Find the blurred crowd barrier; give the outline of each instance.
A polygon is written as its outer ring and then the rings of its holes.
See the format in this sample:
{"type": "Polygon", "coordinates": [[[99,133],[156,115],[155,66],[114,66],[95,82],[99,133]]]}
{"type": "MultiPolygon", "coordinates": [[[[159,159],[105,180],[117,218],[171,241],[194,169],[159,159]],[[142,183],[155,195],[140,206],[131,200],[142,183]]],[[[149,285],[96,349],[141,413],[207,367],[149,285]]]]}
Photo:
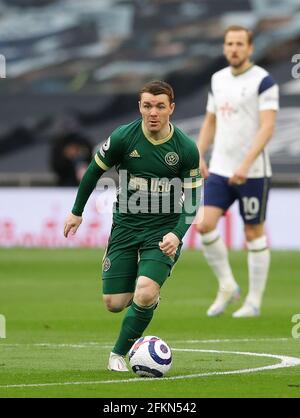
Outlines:
{"type": "MultiPolygon", "coordinates": [[[[73,204],[77,189],[69,188],[2,188],[0,192],[0,247],[7,247],[19,246],[24,247],[105,247],[110,233],[113,203],[115,199],[115,191],[109,190],[102,192],[94,192],[87,204],[84,214],[84,220],[76,235],[70,236],[67,240],[63,235],[63,229],[64,221],[73,204]]],[[[300,189],[272,189],[270,195],[268,210],[268,220],[266,226],[269,243],[272,249],[279,249],[300,250],[300,236],[297,232],[297,222],[300,203],[300,189]]],[[[240,249],[245,248],[243,233],[243,227],[238,212],[238,206],[236,203],[222,220],[219,227],[228,247],[234,249],[240,249]]],[[[200,239],[193,224],[184,239],[184,248],[201,248],[200,239]]]]}

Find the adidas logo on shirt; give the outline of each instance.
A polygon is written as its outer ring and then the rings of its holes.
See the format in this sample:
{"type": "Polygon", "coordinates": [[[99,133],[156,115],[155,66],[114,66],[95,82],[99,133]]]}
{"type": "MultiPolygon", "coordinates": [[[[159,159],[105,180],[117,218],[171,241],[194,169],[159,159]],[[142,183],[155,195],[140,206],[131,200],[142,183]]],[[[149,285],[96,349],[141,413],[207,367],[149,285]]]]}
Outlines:
{"type": "Polygon", "coordinates": [[[137,150],[135,150],[128,155],[132,158],[140,158],[140,155],[137,150]]]}

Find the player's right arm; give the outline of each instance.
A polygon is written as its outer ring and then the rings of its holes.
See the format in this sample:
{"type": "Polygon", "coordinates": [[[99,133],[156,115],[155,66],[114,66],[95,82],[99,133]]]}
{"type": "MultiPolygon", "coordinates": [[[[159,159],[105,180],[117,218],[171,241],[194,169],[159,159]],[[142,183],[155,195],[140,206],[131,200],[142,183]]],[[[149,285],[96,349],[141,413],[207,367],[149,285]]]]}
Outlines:
{"type": "Polygon", "coordinates": [[[82,222],[82,214],[87,201],[95,187],[99,179],[105,171],[98,165],[94,159],[90,164],[85,173],[80,183],[75,202],[73,208],[71,212],[68,216],[65,222],[64,229],[64,236],[67,237],[70,232],[74,235],[82,222]]]}
{"type": "Polygon", "coordinates": [[[203,124],[200,130],[197,143],[199,152],[201,157],[200,158],[200,169],[202,177],[205,179],[208,177],[209,173],[205,158],[206,153],[210,146],[214,140],[216,128],[216,107],[214,95],[213,91],[214,77],[213,75],[211,82],[211,86],[210,90],[208,94],[208,98],[206,110],[206,113],[203,124]]]}
{"type": "Polygon", "coordinates": [[[85,206],[99,179],[105,171],[120,162],[122,150],[121,137],[116,130],[101,147],[90,164],[80,183],[75,202],[72,210],[65,221],[64,230],[64,236],[67,237],[69,233],[75,234],[82,221],[82,215],[85,206]]]}
{"type": "Polygon", "coordinates": [[[209,174],[207,165],[205,159],[205,155],[210,146],[213,142],[215,134],[216,126],[216,118],[215,113],[207,112],[202,126],[199,133],[197,143],[200,155],[201,156],[200,161],[200,170],[203,177],[205,180],[209,174]]]}

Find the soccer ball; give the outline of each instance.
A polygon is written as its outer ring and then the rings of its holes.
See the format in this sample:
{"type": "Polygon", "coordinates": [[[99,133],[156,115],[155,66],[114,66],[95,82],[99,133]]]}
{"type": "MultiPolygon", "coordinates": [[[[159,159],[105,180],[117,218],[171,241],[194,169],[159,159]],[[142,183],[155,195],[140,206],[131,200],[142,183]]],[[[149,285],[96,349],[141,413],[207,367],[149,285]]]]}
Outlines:
{"type": "Polygon", "coordinates": [[[168,372],[172,364],[172,353],[170,347],[162,340],[158,337],[154,336],[146,336],[140,338],[134,343],[129,352],[129,362],[132,369],[138,376],[149,377],[161,377],[168,372]]]}

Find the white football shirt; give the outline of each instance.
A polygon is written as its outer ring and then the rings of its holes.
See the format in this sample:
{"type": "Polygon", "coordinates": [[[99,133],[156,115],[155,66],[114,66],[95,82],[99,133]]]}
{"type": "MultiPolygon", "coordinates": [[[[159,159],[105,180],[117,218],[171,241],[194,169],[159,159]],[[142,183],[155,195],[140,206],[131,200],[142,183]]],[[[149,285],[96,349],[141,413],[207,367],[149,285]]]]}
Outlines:
{"type": "MultiPolygon", "coordinates": [[[[233,75],[230,66],[217,72],[212,76],[211,83],[211,90],[208,97],[207,111],[216,115],[216,130],[212,154],[210,162],[210,172],[227,177],[231,177],[236,169],[242,162],[251,146],[259,128],[259,111],[272,109],[279,110],[279,90],[278,86],[266,70],[256,65],[254,65],[245,72],[237,76],[233,75]]],[[[251,178],[270,177],[272,173],[269,156],[266,149],[257,157],[251,168],[247,177],[251,178]]]]}

